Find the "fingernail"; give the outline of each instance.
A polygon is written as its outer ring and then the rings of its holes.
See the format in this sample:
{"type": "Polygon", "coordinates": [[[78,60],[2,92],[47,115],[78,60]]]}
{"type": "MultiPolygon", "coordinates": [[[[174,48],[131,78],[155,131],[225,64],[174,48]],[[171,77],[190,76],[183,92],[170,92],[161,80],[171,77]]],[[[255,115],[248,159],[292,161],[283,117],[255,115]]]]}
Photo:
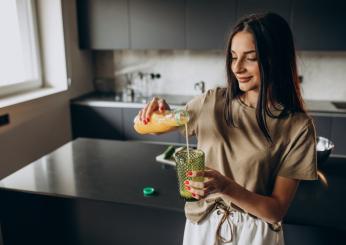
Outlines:
{"type": "Polygon", "coordinates": [[[145,124],[147,124],[147,120],[145,118],[144,123],[145,124]]]}
{"type": "Polygon", "coordinates": [[[192,176],[192,171],[188,171],[187,174],[187,176],[192,176]]]}
{"type": "Polygon", "coordinates": [[[149,122],[150,120],[149,116],[148,118],[147,116],[146,121],[149,122]]]}
{"type": "Polygon", "coordinates": [[[192,196],[195,197],[196,197],[196,194],[192,193],[192,196]]]}
{"type": "Polygon", "coordinates": [[[192,189],[188,186],[185,186],[186,191],[187,190],[188,190],[192,189]]]}
{"type": "Polygon", "coordinates": [[[188,185],[190,183],[187,179],[186,181],[185,179],[184,184],[188,185]]]}

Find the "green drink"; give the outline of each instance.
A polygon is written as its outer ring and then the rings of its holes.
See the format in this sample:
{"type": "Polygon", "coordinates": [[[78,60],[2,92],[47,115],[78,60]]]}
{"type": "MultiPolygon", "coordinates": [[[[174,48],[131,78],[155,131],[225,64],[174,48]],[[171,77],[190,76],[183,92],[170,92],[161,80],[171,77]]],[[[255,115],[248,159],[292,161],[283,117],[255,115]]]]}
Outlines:
{"type": "Polygon", "coordinates": [[[187,180],[198,181],[203,182],[205,177],[189,177],[185,175],[189,171],[204,171],[205,165],[205,156],[203,151],[191,149],[187,150],[186,148],[175,153],[174,156],[176,163],[176,168],[179,187],[180,196],[184,198],[187,201],[197,201],[193,198],[191,193],[185,189],[184,181],[187,180]]]}

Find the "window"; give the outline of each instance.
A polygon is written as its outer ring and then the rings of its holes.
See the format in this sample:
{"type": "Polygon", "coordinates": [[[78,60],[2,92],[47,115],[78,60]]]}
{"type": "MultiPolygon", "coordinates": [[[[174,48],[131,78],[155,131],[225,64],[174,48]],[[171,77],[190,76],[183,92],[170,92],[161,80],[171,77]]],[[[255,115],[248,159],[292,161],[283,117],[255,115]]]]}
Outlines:
{"type": "Polygon", "coordinates": [[[0,44],[0,97],[29,90],[42,87],[41,65],[39,47],[36,14],[36,9],[35,0],[0,0],[0,35],[1,33],[0,44]]]}

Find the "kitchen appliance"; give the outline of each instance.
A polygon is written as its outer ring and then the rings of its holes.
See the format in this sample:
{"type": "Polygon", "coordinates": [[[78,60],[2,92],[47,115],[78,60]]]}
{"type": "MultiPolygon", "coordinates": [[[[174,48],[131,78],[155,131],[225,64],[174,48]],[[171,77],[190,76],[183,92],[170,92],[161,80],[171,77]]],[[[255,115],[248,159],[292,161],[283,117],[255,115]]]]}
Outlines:
{"type": "Polygon", "coordinates": [[[317,164],[320,165],[324,163],[329,157],[334,147],[334,143],[328,139],[324,137],[318,136],[317,139],[316,152],[317,150],[317,164]]]}

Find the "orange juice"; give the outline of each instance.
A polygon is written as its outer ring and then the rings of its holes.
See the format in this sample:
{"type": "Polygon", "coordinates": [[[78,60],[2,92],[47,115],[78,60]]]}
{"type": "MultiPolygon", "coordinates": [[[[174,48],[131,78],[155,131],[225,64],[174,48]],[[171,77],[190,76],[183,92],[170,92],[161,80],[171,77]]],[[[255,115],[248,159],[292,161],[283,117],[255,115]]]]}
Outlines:
{"type": "Polygon", "coordinates": [[[146,124],[140,121],[138,115],[134,120],[134,128],[139,134],[160,133],[166,132],[170,130],[175,127],[184,125],[185,124],[189,121],[189,116],[187,111],[183,110],[175,110],[171,111],[166,111],[162,113],[156,112],[153,113],[148,123],[146,124]]]}

